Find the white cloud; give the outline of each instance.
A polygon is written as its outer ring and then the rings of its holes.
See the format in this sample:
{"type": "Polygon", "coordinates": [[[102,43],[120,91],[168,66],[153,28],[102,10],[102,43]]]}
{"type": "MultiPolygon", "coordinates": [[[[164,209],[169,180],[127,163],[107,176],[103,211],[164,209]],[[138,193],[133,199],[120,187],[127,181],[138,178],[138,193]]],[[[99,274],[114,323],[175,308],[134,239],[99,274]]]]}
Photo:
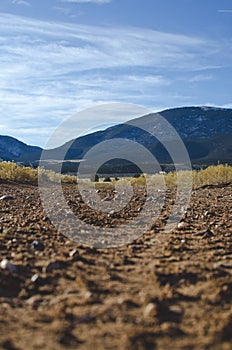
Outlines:
{"type": "Polygon", "coordinates": [[[104,4],[110,3],[113,0],[60,0],[61,2],[72,3],[89,3],[104,4]]]}
{"type": "Polygon", "coordinates": [[[57,12],[62,14],[68,17],[69,18],[75,18],[81,15],[82,14],[79,10],[78,14],[76,10],[74,15],[73,11],[69,8],[60,6],[54,6],[53,9],[57,12]]]}
{"type": "MultiPolygon", "coordinates": [[[[122,27],[107,27],[39,21],[12,15],[0,14],[0,43],[1,47],[0,66],[0,121],[5,127],[0,129],[0,134],[7,133],[18,135],[22,127],[26,130],[32,129],[41,131],[24,137],[27,142],[42,145],[46,140],[52,127],[56,126],[63,120],[81,109],[103,102],[121,101],[162,108],[168,104],[173,105],[191,102],[191,97],[173,89],[173,91],[168,90],[173,84],[177,76],[192,73],[195,77],[195,81],[209,75],[204,73],[216,68],[224,64],[223,51],[224,47],[200,38],[161,32],[142,28],[122,27]]],[[[227,61],[230,62],[231,53],[228,45],[227,52],[227,61]]],[[[95,121],[95,124],[102,124],[106,121],[102,118],[95,121]]],[[[84,123],[80,123],[81,129],[85,129],[84,123]]]]}
{"type": "Polygon", "coordinates": [[[232,9],[223,9],[225,10],[222,9],[217,11],[220,13],[232,13],[232,9]]]}
{"type": "Polygon", "coordinates": [[[196,83],[201,82],[208,81],[213,79],[212,75],[209,75],[199,74],[197,75],[196,75],[190,78],[188,81],[192,83],[196,83]]]}
{"type": "Polygon", "coordinates": [[[232,109],[232,103],[227,103],[225,104],[224,104],[220,106],[214,106],[217,107],[229,109],[232,109]]]}
{"type": "Polygon", "coordinates": [[[28,62],[30,66],[34,66],[33,61],[44,68],[58,66],[63,73],[69,71],[75,62],[75,71],[80,71],[94,69],[103,69],[128,66],[133,67],[139,66],[168,67],[184,69],[202,69],[211,67],[201,62],[200,55],[206,55],[210,49],[210,45],[202,39],[136,28],[114,28],[64,24],[49,23],[30,20],[13,16],[1,15],[0,30],[11,38],[11,42],[6,42],[4,47],[10,56],[22,58],[22,63],[28,62]],[[10,25],[14,20],[14,26],[10,25]]]}
{"type": "Polygon", "coordinates": [[[31,6],[30,2],[25,0],[11,0],[11,3],[16,5],[31,6]]]}

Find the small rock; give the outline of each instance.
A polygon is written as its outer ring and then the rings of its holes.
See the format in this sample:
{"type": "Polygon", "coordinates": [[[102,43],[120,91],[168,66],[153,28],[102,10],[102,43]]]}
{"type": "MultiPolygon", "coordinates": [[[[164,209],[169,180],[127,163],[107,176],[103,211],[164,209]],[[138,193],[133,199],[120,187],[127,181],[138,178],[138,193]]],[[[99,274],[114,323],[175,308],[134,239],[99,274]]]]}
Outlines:
{"type": "Polygon", "coordinates": [[[144,317],[150,317],[155,316],[156,312],[157,312],[157,308],[155,304],[154,303],[151,303],[147,304],[147,305],[144,310],[144,317]]]}
{"type": "Polygon", "coordinates": [[[125,301],[126,300],[122,297],[119,297],[118,300],[118,304],[122,305],[125,301]]]}
{"type": "Polygon", "coordinates": [[[38,284],[41,284],[42,283],[42,279],[38,274],[34,274],[31,278],[31,282],[38,284]]]}
{"type": "Polygon", "coordinates": [[[184,229],[189,225],[185,222],[180,222],[177,226],[178,229],[180,230],[184,229]]]}
{"type": "Polygon", "coordinates": [[[62,264],[58,261],[54,261],[54,262],[49,263],[45,269],[45,271],[46,273],[51,272],[54,270],[57,270],[62,268],[62,264]]]}
{"type": "Polygon", "coordinates": [[[221,268],[228,269],[232,269],[232,265],[230,264],[220,262],[216,262],[213,264],[213,268],[216,269],[221,268]]]}
{"type": "Polygon", "coordinates": [[[40,306],[38,305],[42,303],[42,299],[40,295],[33,295],[35,296],[31,296],[28,300],[27,298],[26,303],[27,304],[33,307],[40,306]]]}
{"type": "Polygon", "coordinates": [[[84,296],[86,300],[87,299],[90,299],[92,295],[92,294],[90,291],[86,291],[84,296]]]}
{"type": "Polygon", "coordinates": [[[156,200],[154,199],[156,198],[151,196],[149,197],[148,197],[146,201],[149,202],[156,200]]]}
{"type": "Polygon", "coordinates": [[[44,244],[42,242],[35,240],[34,240],[31,245],[33,249],[40,251],[43,251],[45,248],[44,244]]]}
{"type": "Polygon", "coordinates": [[[108,196],[104,198],[100,201],[105,201],[103,202],[108,201],[112,201],[111,197],[109,196],[108,196]]]}
{"type": "Polygon", "coordinates": [[[213,264],[213,268],[216,269],[220,268],[221,266],[221,262],[216,262],[213,264]]]}
{"type": "Polygon", "coordinates": [[[75,249],[73,249],[69,254],[70,257],[75,257],[73,256],[77,255],[77,250],[75,249]]]}
{"type": "Polygon", "coordinates": [[[10,200],[12,200],[16,199],[12,196],[8,195],[4,195],[0,197],[0,200],[6,200],[4,201],[10,200]]]}
{"type": "Polygon", "coordinates": [[[169,310],[173,313],[180,315],[182,315],[184,310],[183,309],[180,305],[174,304],[176,305],[171,305],[169,308],[169,310]]]}
{"type": "Polygon", "coordinates": [[[1,268],[2,269],[7,270],[11,273],[15,272],[16,270],[16,266],[12,263],[8,261],[9,260],[4,258],[1,262],[0,266],[1,268]]]}

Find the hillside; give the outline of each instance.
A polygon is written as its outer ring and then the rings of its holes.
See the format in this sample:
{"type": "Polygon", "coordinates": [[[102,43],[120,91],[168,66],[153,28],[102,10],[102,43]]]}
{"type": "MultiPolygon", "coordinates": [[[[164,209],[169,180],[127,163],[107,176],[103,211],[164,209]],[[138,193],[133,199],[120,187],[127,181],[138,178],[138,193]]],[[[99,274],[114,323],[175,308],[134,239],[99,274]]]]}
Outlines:
{"type": "Polygon", "coordinates": [[[0,134],[0,158],[7,161],[12,161],[23,162],[24,164],[28,164],[40,158],[40,155],[42,150],[40,147],[28,145],[20,141],[15,138],[8,136],[1,136],[0,134]]]}
{"type": "MultiPolygon", "coordinates": [[[[167,120],[172,125],[183,140],[188,152],[193,165],[207,165],[221,163],[232,163],[232,109],[227,109],[208,107],[182,107],[161,111],[159,114],[167,120]]],[[[69,171],[76,170],[78,165],[69,161],[84,159],[86,152],[96,145],[106,140],[119,138],[132,140],[141,144],[153,154],[157,159],[159,163],[165,165],[172,164],[172,160],[166,149],[162,145],[151,133],[154,128],[159,129],[159,125],[156,125],[156,113],[154,113],[132,120],[127,123],[121,124],[74,139],[57,148],[45,151],[43,154],[44,160],[62,160],[63,154],[65,154],[65,163],[63,167],[63,171],[69,171]]],[[[18,140],[7,136],[0,136],[0,158],[7,160],[12,160],[26,164],[33,163],[38,165],[42,149],[34,146],[29,146],[18,140]]],[[[137,169],[131,164],[122,160],[114,160],[102,169],[103,172],[111,171],[112,167],[121,168],[121,172],[128,170],[137,172],[137,169]]],[[[169,142],[174,145],[175,140],[168,130],[161,129],[162,139],[169,142]]],[[[112,149],[104,149],[103,152],[110,157],[114,153],[112,149]]],[[[57,165],[45,163],[46,166],[54,169],[57,165]]],[[[179,163],[183,163],[183,159],[179,159],[179,163]]]]}
{"type": "MultiPolygon", "coordinates": [[[[181,108],[170,109],[160,112],[160,115],[164,117],[175,129],[182,138],[189,153],[190,158],[193,165],[205,165],[221,163],[231,163],[232,157],[232,110],[208,107],[185,107],[181,108]]],[[[68,160],[80,159],[84,158],[86,152],[91,149],[94,145],[106,140],[120,138],[132,140],[141,144],[155,155],[160,164],[169,164],[173,162],[166,150],[158,140],[148,132],[145,132],[143,129],[150,131],[158,127],[155,123],[155,118],[156,114],[150,114],[131,121],[136,127],[126,123],[111,127],[103,131],[99,131],[91,134],[80,137],[67,143],[62,146],[52,150],[47,151],[45,156],[49,159],[60,159],[61,155],[66,153],[65,159],[68,160]]],[[[171,145],[176,141],[169,132],[161,129],[162,137],[166,142],[167,140],[171,145]]],[[[113,149],[105,150],[106,154],[113,154],[113,149]]],[[[114,166],[114,167],[120,164],[114,161],[108,168],[114,166]]],[[[182,159],[179,159],[180,163],[182,163],[182,159]]],[[[72,165],[68,164],[69,168],[72,165]]]]}

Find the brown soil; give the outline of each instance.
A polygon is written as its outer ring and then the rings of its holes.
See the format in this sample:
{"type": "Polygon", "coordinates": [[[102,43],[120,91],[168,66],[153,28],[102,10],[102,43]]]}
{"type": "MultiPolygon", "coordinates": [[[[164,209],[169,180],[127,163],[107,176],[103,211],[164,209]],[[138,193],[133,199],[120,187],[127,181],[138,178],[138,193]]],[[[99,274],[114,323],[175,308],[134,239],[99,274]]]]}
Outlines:
{"type": "MultiPolygon", "coordinates": [[[[0,269],[0,349],[82,349],[129,349],[133,350],[148,349],[232,349],[232,191],[232,186],[220,187],[207,187],[193,192],[192,199],[182,225],[169,233],[164,233],[162,228],[165,222],[172,197],[171,193],[158,223],[146,234],[132,243],[119,248],[99,249],[82,246],[56,232],[40,205],[37,186],[1,182],[0,187],[0,195],[12,195],[14,200],[0,201],[0,261],[6,258],[16,266],[16,271],[11,272],[6,269],[0,269]],[[34,239],[42,242],[45,249],[37,250],[32,247],[34,239]]],[[[73,186],[66,185],[66,196],[73,197],[75,192],[73,186]]],[[[86,207],[82,214],[88,212],[86,207]]]]}

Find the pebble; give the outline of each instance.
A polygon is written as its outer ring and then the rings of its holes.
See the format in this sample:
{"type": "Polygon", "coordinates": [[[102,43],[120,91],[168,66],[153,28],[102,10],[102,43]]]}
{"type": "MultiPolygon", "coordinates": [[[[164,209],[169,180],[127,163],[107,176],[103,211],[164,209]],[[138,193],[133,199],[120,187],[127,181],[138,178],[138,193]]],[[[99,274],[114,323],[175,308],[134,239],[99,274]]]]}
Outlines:
{"type": "Polygon", "coordinates": [[[31,245],[33,249],[40,251],[43,251],[45,248],[44,244],[42,242],[35,240],[34,240],[31,245]]]}
{"type": "Polygon", "coordinates": [[[170,311],[176,314],[181,315],[182,315],[184,310],[183,309],[180,305],[171,305],[169,308],[170,311]]]}
{"type": "Polygon", "coordinates": [[[215,269],[222,268],[228,269],[232,269],[232,265],[230,264],[220,262],[216,262],[213,264],[213,268],[215,269]]]}
{"type": "Polygon", "coordinates": [[[178,229],[181,230],[187,227],[189,225],[185,222],[180,222],[177,226],[178,229]]]}
{"type": "Polygon", "coordinates": [[[144,317],[150,317],[155,316],[156,312],[157,312],[157,308],[155,304],[154,303],[151,303],[147,304],[147,305],[144,310],[144,317]]]}
{"type": "Polygon", "coordinates": [[[31,282],[39,284],[42,282],[42,278],[37,274],[34,274],[31,278],[31,282]]]}
{"type": "Polygon", "coordinates": [[[122,305],[125,301],[126,300],[122,297],[119,297],[118,300],[118,304],[122,305]]]}
{"type": "Polygon", "coordinates": [[[2,268],[0,269],[7,270],[11,273],[15,272],[16,271],[16,267],[13,263],[9,262],[9,260],[5,258],[1,261],[0,267],[2,268]]]}
{"type": "Polygon", "coordinates": [[[78,253],[76,249],[73,249],[69,254],[70,257],[75,257],[73,256],[78,255],[78,253]]]}
{"type": "Polygon", "coordinates": [[[86,300],[87,299],[90,299],[92,295],[92,294],[90,291],[86,291],[84,296],[86,300]]]}
{"type": "Polygon", "coordinates": [[[62,267],[61,263],[59,261],[55,261],[50,263],[49,263],[45,269],[46,274],[47,273],[52,271],[55,270],[61,269],[62,267]]]}
{"type": "Polygon", "coordinates": [[[108,201],[112,201],[111,197],[109,196],[108,196],[104,198],[100,201],[105,201],[103,202],[108,201]]]}
{"type": "Polygon", "coordinates": [[[8,195],[4,195],[0,197],[0,200],[6,200],[4,201],[10,200],[12,200],[16,199],[12,196],[8,195]]]}
{"type": "Polygon", "coordinates": [[[37,306],[42,303],[42,299],[40,295],[35,295],[26,300],[26,304],[27,304],[34,307],[37,306]]]}

